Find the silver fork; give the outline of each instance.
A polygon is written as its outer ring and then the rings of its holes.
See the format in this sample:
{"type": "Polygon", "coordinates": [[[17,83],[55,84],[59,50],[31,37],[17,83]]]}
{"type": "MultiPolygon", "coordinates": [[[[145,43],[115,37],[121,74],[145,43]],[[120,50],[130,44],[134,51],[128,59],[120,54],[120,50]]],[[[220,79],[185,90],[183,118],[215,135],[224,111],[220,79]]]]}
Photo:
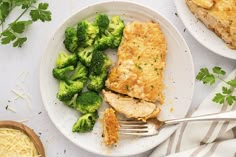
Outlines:
{"type": "Polygon", "coordinates": [[[119,131],[120,134],[130,135],[145,136],[150,136],[155,135],[159,133],[160,129],[166,126],[178,124],[183,122],[200,121],[217,121],[222,120],[231,121],[236,120],[236,111],[229,111],[231,112],[218,113],[205,115],[193,117],[178,119],[176,119],[161,121],[155,118],[153,119],[147,120],[147,122],[140,121],[136,120],[120,120],[119,123],[120,126],[119,131]]]}

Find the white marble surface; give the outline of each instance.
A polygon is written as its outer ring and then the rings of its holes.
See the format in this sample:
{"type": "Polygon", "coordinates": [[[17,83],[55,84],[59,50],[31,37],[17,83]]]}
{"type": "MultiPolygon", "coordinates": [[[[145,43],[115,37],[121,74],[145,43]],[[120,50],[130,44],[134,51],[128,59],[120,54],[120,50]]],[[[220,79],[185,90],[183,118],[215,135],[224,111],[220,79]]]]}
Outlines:
{"type": "MultiPolygon", "coordinates": [[[[40,22],[33,24],[27,32],[28,40],[24,47],[17,49],[13,48],[10,46],[0,46],[0,120],[14,120],[18,121],[23,120],[28,120],[25,124],[31,127],[40,137],[45,147],[47,157],[97,157],[97,155],[87,152],[77,147],[69,141],[57,130],[48,117],[43,105],[42,102],[39,89],[39,67],[42,54],[50,37],[57,27],[68,17],[73,13],[86,6],[89,4],[97,2],[101,0],[50,0],[50,8],[53,14],[53,20],[49,23],[42,24],[40,22]],[[15,89],[19,91],[24,91],[24,93],[28,95],[29,99],[28,99],[32,104],[31,108],[27,106],[27,101],[19,98],[13,101],[15,96],[11,89],[15,89]],[[7,105],[15,109],[17,113],[14,113],[5,109],[7,105]]],[[[181,21],[176,14],[176,11],[173,0],[134,0],[156,10],[169,19],[175,25],[185,38],[189,46],[192,53],[195,69],[197,73],[201,67],[212,67],[216,65],[224,68],[228,73],[234,69],[236,65],[235,60],[226,59],[211,52],[198,43],[187,31],[181,21]]],[[[204,86],[198,82],[196,82],[194,95],[192,103],[192,109],[194,109],[213,88],[204,86]]],[[[150,151],[143,154],[137,155],[137,157],[147,157],[150,151]]],[[[10,18],[14,17],[14,12],[13,14],[10,18]]]]}

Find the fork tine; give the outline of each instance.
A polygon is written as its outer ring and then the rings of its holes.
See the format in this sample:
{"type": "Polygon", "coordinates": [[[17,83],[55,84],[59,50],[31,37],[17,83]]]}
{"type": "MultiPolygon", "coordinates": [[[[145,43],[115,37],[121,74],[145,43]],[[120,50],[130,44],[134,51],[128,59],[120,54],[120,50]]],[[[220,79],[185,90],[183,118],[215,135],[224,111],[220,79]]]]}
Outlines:
{"type": "Polygon", "coordinates": [[[119,120],[119,122],[118,120],[119,124],[148,124],[146,122],[133,120],[119,120]]]}
{"type": "Polygon", "coordinates": [[[138,128],[120,128],[119,131],[124,131],[137,132],[148,132],[148,128],[140,128],[142,129],[138,128]]]}
{"type": "Polygon", "coordinates": [[[128,124],[120,124],[120,127],[126,127],[139,128],[147,128],[149,126],[146,124],[142,125],[128,124]]]}
{"type": "Polygon", "coordinates": [[[144,136],[149,136],[158,134],[159,130],[159,128],[157,128],[155,124],[150,122],[151,121],[146,122],[135,120],[119,120],[118,122],[120,126],[119,130],[119,134],[127,135],[144,136]]]}
{"type": "Polygon", "coordinates": [[[148,132],[138,133],[140,132],[134,133],[136,132],[118,132],[121,134],[126,135],[130,135],[143,136],[150,136],[150,133],[148,132]]]}

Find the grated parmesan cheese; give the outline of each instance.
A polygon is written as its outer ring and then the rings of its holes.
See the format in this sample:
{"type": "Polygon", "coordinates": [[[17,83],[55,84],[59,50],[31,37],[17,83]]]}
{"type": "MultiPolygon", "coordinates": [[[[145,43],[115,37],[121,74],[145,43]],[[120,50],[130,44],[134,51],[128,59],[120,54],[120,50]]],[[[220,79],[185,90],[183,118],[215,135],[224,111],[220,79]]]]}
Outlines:
{"type": "Polygon", "coordinates": [[[21,98],[24,99],[24,98],[23,94],[18,91],[14,89],[10,90],[16,95],[21,98]]]}
{"type": "Polygon", "coordinates": [[[28,136],[21,131],[19,130],[8,128],[0,128],[0,157],[40,157],[40,154],[39,156],[35,146],[28,136]]]}
{"type": "Polygon", "coordinates": [[[14,113],[16,113],[16,110],[13,108],[9,106],[8,105],[7,110],[8,110],[14,113]]]}
{"type": "Polygon", "coordinates": [[[25,123],[29,121],[29,119],[24,119],[22,120],[18,120],[19,123],[25,123]]]}
{"type": "Polygon", "coordinates": [[[33,109],[32,108],[31,98],[30,95],[24,92],[17,91],[16,89],[12,89],[11,91],[17,96],[13,99],[13,101],[19,98],[21,98],[26,101],[26,103],[29,109],[33,109]]]}

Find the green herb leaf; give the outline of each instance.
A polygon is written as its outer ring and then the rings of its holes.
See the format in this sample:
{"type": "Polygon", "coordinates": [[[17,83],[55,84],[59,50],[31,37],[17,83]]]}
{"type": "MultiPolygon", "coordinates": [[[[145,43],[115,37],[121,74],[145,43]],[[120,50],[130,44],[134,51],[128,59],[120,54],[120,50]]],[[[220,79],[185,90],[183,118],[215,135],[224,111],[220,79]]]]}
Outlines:
{"type": "Polygon", "coordinates": [[[206,84],[213,85],[215,82],[215,76],[211,74],[207,75],[202,79],[202,80],[204,84],[206,84]]]}
{"type": "Polygon", "coordinates": [[[21,37],[23,38],[19,38],[13,43],[13,47],[22,47],[22,46],[27,40],[27,38],[25,37],[21,37]]]}
{"type": "Polygon", "coordinates": [[[196,79],[200,81],[202,81],[203,78],[207,75],[209,75],[209,72],[207,68],[203,68],[199,70],[201,71],[197,74],[196,79]]]}
{"type": "Polygon", "coordinates": [[[38,8],[30,11],[30,15],[33,21],[41,20],[43,22],[47,21],[51,21],[51,12],[47,10],[48,8],[48,3],[40,3],[38,6],[38,8]]]}
{"type": "MultiPolygon", "coordinates": [[[[233,95],[233,92],[236,90],[232,88],[236,88],[236,80],[231,80],[225,83],[231,87],[222,87],[222,92],[220,93],[216,93],[216,94],[212,100],[213,102],[221,104],[226,103],[229,105],[232,105],[235,101],[236,103],[236,96],[233,95]]],[[[215,83],[216,79],[221,80],[225,82],[225,81],[220,78],[220,75],[225,75],[226,73],[221,67],[217,67],[212,68],[212,73],[206,68],[202,68],[196,77],[197,80],[201,81],[205,84],[207,84],[211,85],[215,83]]]]}
{"type": "Polygon", "coordinates": [[[9,44],[10,42],[15,40],[16,38],[16,37],[13,33],[8,30],[6,31],[4,31],[1,35],[3,36],[1,40],[1,43],[4,44],[9,44]]]}
{"type": "Polygon", "coordinates": [[[225,99],[225,96],[220,93],[217,93],[213,99],[212,101],[220,104],[223,104],[225,99]]]}
{"type": "Polygon", "coordinates": [[[26,21],[21,21],[15,22],[11,24],[10,23],[10,27],[15,33],[19,33],[20,34],[24,32],[26,27],[31,24],[32,24],[32,21],[30,20],[26,21]]]}
{"type": "Polygon", "coordinates": [[[223,94],[231,94],[233,91],[231,89],[224,87],[222,87],[223,94]]]}
{"type": "Polygon", "coordinates": [[[129,91],[129,87],[130,86],[126,85],[126,90],[129,91]]]}
{"type": "Polygon", "coordinates": [[[235,96],[230,95],[226,97],[226,99],[227,103],[231,106],[234,102],[235,100],[236,102],[236,96],[235,96]]]}
{"type": "Polygon", "coordinates": [[[22,9],[25,9],[31,6],[32,4],[37,2],[37,0],[14,0],[15,5],[18,6],[22,6],[22,9]]]}
{"type": "Polygon", "coordinates": [[[48,3],[39,3],[37,7],[33,6],[37,1],[38,0],[0,0],[0,26],[2,26],[5,21],[5,20],[12,10],[16,7],[20,7],[25,10],[11,23],[9,25],[6,29],[2,28],[3,30],[1,34],[0,32],[0,39],[2,44],[8,44],[12,42],[13,42],[13,47],[20,47],[27,41],[27,37],[25,37],[19,34],[23,34],[25,31],[27,26],[32,24],[35,21],[40,20],[43,22],[47,21],[51,21],[51,13],[48,9],[48,3]],[[20,20],[25,13],[27,13],[28,9],[30,10],[30,15],[32,20],[24,21],[20,21],[20,20]]]}
{"type": "Polygon", "coordinates": [[[2,2],[1,0],[0,5],[0,23],[4,22],[6,18],[9,14],[12,9],[11,6],[12,4],[10,0],[6,1],[2,2]]]}
{"type": "Polygon", "coordinates": [[[225,75],[225,71],[221,69],[223,68],[219,67],[215,67],[211,70],[213,70],[213,73],[221,75],[225,75]]]}
{"type": "Polygon", "coordinates": [[[236,80],[231,80],[227,82],[227,84],[235,88],[236,88],[236,80]]]}
{"type": "Polygon", "coordinates": [[[49,3],[40,3],[38,7],[39,9],[43,10],[47,10],[49,5],[47,4],[49,3]]]}

